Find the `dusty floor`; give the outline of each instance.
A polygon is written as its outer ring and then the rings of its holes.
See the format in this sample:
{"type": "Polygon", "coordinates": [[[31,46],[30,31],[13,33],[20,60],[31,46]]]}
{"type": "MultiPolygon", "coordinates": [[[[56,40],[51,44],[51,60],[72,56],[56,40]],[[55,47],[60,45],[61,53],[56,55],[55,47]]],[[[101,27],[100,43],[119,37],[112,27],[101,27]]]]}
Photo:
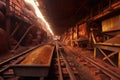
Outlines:
{"type": "MultiPolygon", "coordinates": [[[[109,69],[110,70],[111,70],[116,73],[120,74],[120,69],[118,67],[114,67],[109,64],[106,63],[102,60],[97,57],[97,58],[94,57],[94,53],[93,50],[84,49],[79,47],[73,47],[67,46],[69,49],[74,50],[81,54],[85,56],[88,56],[89,57],[103,66],[109,69]]],[[[88,63],[83,62],[85,61],[81,62],[79,61],[81,60],[77,60],[80,64],[80,65],[84,67],[85,71],[86,70],[93,76],[94,80],[110,80],[110,78],[106,76],[103,75],[100,71],[96,69],[88,63]],[[98,76],[98,74],[99,74],[99,75],[98,76]]]]}

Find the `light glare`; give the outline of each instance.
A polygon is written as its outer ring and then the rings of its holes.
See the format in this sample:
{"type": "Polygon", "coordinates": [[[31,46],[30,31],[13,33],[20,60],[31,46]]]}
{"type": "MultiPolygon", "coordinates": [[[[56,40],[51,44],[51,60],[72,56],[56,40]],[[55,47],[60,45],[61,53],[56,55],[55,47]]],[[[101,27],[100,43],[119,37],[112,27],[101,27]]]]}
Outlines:
{"type": "Polygon", "coordinates": [[[34,7],[36,15],[45,23],[47,28],[50,32],[53,36],[54,35],[51,29],[49,24],[48,23],[44,18],[40,10],[37,6],[35,2],[39,3],[37,1],[31,0],[25,0],[25,2],[32,4],[33,8],[34,7]]]}

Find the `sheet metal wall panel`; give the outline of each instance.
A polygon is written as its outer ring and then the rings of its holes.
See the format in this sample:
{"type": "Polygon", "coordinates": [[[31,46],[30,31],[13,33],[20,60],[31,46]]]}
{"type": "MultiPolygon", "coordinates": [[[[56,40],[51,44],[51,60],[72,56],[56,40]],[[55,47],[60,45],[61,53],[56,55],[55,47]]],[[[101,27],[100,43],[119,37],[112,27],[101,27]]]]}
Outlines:
{"type": "Polygon", "coordinates": [[[79,25],[79,31],[78,33],[79,35],[78,34],[79,38],[82,37],[88,38],[87,25],[87,23],[82,23],[84,24],[79,25]]]}
{"type": "Polygon", "coordinates": [[[120,15],[113,17],[106,20],[102,21],[102,32],[106,32],[111,31],[120,30],[120,15]]]}

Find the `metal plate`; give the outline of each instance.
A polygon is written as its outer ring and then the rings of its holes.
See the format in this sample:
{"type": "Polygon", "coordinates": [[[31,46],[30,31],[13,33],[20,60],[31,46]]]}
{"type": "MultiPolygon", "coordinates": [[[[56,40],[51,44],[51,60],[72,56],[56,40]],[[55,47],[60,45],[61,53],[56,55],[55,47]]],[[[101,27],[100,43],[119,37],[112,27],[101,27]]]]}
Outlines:
{"type": "Polygon", "coordinates": [[[14,73],[16,76],[29,77],[46,77],[48,74],[52,59],[54,48],[53,49],[51,52],[50,59],[49,57],[49,62],[46,64],[17,64],[11,65],[12,69],[13,69],[14,73]]]}

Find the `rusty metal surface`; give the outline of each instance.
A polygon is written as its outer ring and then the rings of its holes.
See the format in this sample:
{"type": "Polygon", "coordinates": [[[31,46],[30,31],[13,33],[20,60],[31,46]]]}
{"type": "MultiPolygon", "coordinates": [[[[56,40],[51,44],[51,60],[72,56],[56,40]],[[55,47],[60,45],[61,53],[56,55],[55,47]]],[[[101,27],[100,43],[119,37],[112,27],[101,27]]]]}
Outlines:
{"type": "Polygon", "coordinates": [[[12,66],[15,74],[16,76],[29,77],[44,77],[48,75],[49,70],[49,66],[47,65],[33,65],[35,66],[29,65],[15,65],[13,66],[12,66]]]}
{"type": "MultiPolygon", "coordinates": [[[[12,65],[12,67],[16,76],[30,77],[44,77],[48,75],[49,70],[51,63],[53,53],[54,49],[53,45],[51,49],[53,50],[50,52],[50,57],[48,61],[49,62],[42,64],[44,63],[39,64],[41,63],[35,64],[36,63],[31,64],[33,63],[30,64],[26,64],[28,63],[23,64],[22,62],[18,64],[12,65]],[[21,63],[22,63],[22,64],[21,65],[21,63]]],[[[45,53],[44,56],[46,57],[45,53]]],[[[43,58],[43,57],[42,56],[42,58],[43,58]]],[[[35,58],[35,60],[36,60],[36,59],[35,58]]]]}
{"type": "Polygon", "coordinates": [[[120,44],[120,35],[118,35],[104,42],[105,43],[118,44],[120,44]]]}
{"type": "Polygon", "coordinates": [[[102,24],[102,31],[105,32],[109,31],[120,30],[119,24],[120,22],[120,17],[119,19],[120,15],[118,16],[113,17],[103,21],[102,24]]]}
{"type": "Polygon", "coordinates": [[[84,23],[80,25],[79,26],[79,30],[78,35],[79,37],[83,37],[88,38],[87,25],[88,24],[84,23]]]}
{"type": "Polygon", "coordinates": [[[101,49],[107,50],[110,51],[118,51],[119,53],[120,49],[120,48],[116,47],[110,46],[99,45],[95,45],[95,46],[100,48],[101,49]]]}

